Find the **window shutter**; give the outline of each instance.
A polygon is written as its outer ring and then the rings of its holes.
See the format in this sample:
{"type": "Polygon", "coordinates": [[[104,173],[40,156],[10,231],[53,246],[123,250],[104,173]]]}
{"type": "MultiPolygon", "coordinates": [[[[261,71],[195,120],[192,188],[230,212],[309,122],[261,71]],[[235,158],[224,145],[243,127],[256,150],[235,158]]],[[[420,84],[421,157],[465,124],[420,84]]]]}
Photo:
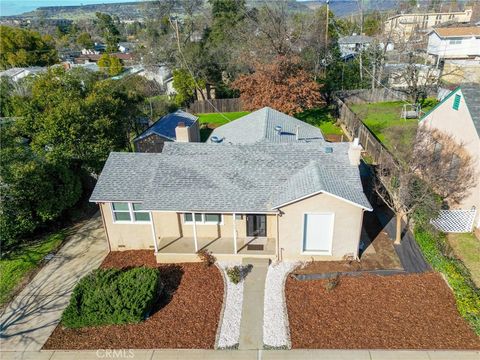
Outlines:
{"type": "Polygon", "coordinates": [[[457,94],[457,96],[456,94],[454,100],[453,104],[453,108],[454,110],[458,110],[459,108],[460,103],[461,99],[461,96],[457,94]]]}

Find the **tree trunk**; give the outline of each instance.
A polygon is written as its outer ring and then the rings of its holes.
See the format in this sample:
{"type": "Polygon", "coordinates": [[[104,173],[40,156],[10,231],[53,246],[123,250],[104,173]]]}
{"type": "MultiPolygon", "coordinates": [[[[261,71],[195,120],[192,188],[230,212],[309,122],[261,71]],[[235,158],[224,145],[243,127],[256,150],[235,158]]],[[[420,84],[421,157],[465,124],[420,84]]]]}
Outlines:
{"type": "Polygon", "coordinates": [[[402,229],[401,223],[402,225],[402,214],[401,212],[397,212],[396,215],[396,237],[394,242],[396,245],[400,245],[401,241],[402,229]]]}

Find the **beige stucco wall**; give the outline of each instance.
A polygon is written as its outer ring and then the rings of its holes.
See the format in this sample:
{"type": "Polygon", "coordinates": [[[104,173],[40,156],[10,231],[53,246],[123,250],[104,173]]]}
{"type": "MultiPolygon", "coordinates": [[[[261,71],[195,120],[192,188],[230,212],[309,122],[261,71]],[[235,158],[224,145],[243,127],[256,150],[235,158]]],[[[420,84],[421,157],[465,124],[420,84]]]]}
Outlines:
{"type": "MultiPolygon", "coordinates": [[[[463,95],[460,90],[456,93],[462,96],[459,109],[455,111],[452,107],[454,101],[455,95],[451,96],[443,103],[423,119],[419,124],[437,129],[454,137],[459,143],[464,145],[464,147],[472,157],[474,162],[477,175],[476,187],[472,188],[469,195],[462,200],[458,207],[462,209],[469,209],[473,206],[480,210],[480,139],[475,128],[466,104],[463,98],[463,95]]],[[[477,210],[476,226],[480,227],[480,211],[477,210]]]]}
{"type": "Polygon", "coordinates": [[[109,203],[100,204],[100,206],[104,220],[107,237],[110,243],[110,247],[112,251],[135,249],[153,249],[154,247],[151,224],[119,224],[113,222],[113,215],[109,203]]]}
{"type": "Polygon", "coordinates": [[[326,194],[319,194],[281,208],[282,214],[279,218],[279,243],[282,260],[311,260],[312,258],[316,260],[335,260],[343,258],[346,255],[352,255],[357,256],[363,217],[363,210],[359,207],[346,202],[326,194]],[[303,247],[303,221],[305,213],[324,213],[329,212],[334,213],[332,252],[331,256],[325,255],[301,254],[303,247]]]}

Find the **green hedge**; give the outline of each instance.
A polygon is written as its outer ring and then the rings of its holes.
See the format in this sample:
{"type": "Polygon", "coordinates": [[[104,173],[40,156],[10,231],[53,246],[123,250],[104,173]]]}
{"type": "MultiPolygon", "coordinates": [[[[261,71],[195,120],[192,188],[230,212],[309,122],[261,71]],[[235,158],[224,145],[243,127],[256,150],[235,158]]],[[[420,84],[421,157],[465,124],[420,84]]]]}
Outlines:
{"type": "Polygon", "coordinates": [[[111,269],[103,270],[96,270],[82,279],[75,288],[68,306],[62,316],[62,324],[67,327],[72,328],[113,324],[137,323],[145,319],[163,289],[163,285],[160,280],[158,269],[141,267],[128,270],[111,269]]]}
{"type": "Polygon", "coordinates": [[[480,336],[480,291],[471,280],[469,271],[462,262],[455,258],[449,256],[452,252],[446,239],[445,234],[435,232],[432,230],[417,226],[415,229],[415,238],[420,247],[425,258],[435,270],[444,274],[449,284],[453,290],[456,300],[459,313],[470,323],[476,333],[480,336]]]}

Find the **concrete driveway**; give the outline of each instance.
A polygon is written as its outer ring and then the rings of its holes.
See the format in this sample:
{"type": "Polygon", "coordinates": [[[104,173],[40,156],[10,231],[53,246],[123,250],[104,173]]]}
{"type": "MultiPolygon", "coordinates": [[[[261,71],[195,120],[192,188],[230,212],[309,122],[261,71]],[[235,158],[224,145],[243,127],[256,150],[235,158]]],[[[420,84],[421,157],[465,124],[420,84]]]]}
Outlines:
{"type": "Polygon", "coordinates": [[[70,238],[61,249],[39,272],[34,278],[5,309],[0,318],[0,351],[39,351],[59,322],[61,314],[68,304],[71,293],[79,279],[100,265],[108,252],[108,247],[100,215],[98,213],[89,220],[74,234],[70,238]]]}

